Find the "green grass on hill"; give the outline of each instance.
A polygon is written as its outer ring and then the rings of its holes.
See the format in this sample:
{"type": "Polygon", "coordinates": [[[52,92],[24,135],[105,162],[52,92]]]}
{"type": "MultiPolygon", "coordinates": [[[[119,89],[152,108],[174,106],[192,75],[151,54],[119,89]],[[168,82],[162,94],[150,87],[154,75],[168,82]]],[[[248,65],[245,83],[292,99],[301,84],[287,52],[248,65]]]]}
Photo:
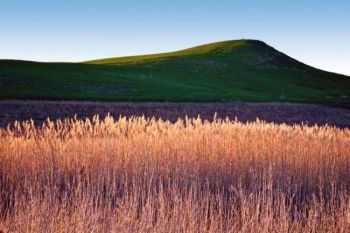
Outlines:
{"type": "Polygon", "coordinates": [[[350,77],[318,70],[301,63],[281,53],[262,42],[253,40],[238,40],[213,43],[176,52],[148,55],[97,60],[80,63],[44,63],[10,60],[0,60],[0,99],[37,99],[62,100],[132,101],[216,102],[235,101],[323,103],[343,105],[350,103],[350,77]]]}

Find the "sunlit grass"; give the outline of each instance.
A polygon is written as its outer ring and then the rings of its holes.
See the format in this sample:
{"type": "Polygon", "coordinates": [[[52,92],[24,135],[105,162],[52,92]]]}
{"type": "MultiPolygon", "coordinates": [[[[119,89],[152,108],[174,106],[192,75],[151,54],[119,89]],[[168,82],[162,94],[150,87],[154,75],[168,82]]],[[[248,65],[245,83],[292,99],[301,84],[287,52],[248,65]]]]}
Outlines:
{"type": "Polygon", "coordinates": [[[91,121],[70,120],[45,123],[42,127],[35,127],[33,122],[18,123],[0,131],[0,209],[1,213],[0,230],[12,232],[350,232],[350,204],[349,200],[350,178],[350,131],[326,126],[322,127],[292,126],[268,124],[259,121],[245,124],[228,120],[203,121],[199,119],[185,119],[172,123],[160,120],[138,118],[121,118],[116,120],[109,116],[102,120],[96,117],[91,121]]]}

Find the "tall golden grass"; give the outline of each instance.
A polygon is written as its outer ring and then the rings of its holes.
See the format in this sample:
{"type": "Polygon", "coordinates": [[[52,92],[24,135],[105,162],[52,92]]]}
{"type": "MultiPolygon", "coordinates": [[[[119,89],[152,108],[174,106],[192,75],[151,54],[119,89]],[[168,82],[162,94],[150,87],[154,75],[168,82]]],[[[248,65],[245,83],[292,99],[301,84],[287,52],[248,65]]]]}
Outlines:
{"type": "Polygon", "coordinates": [[[54,122],[48,121],[38,128],[31,122],[16,123],[6,129],[0,129],[0,231],[5,232],[350,232],[350,130],[325,126],[321,127],[301,125],[292,126],[269,124],[259,121],[244,124],[236,121],[215,119],[211,122],[194,119],[179,120],[175,123],[139,117],[114,119],[109,116],[101,120],[96,116],[92,121],[72,119],[54,122]]]}

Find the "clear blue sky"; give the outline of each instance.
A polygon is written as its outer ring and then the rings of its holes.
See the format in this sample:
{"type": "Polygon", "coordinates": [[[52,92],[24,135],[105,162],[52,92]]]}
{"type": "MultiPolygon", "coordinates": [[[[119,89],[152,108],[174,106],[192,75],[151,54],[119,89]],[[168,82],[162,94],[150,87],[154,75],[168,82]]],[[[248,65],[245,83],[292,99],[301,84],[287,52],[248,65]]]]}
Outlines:
{"type": "Polygon", "coordinates": [[[230,0],[150,0],[146,1],[124,0],[119,1],[95,0],[0,0],[0,58],[45,61],[79,61],[100,58],[171,51],[205,43],[223,40],[247,38],[262,40],[283,52],[305,63],[327,70],[350,75],[350,0],[230,0]]]}

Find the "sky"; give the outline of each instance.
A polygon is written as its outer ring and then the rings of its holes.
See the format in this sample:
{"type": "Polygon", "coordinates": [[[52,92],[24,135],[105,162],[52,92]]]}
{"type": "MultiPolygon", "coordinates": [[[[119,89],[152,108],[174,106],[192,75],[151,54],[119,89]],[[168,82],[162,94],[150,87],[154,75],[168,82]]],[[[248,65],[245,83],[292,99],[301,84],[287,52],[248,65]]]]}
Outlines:
{"type": "Polygon", "coordinates": [[[350,75],[350,1],[346,0],[210,0],[116,0],[112,1],[104,0],[0,0],[0,59],[14,59],[44,61],[70,61],[74,62],[102,58],[173,51],[216,41],[236,39],[256,39],[264,41],[279,50],[300,61],[318,68],[334,72],[350,75]]]}

